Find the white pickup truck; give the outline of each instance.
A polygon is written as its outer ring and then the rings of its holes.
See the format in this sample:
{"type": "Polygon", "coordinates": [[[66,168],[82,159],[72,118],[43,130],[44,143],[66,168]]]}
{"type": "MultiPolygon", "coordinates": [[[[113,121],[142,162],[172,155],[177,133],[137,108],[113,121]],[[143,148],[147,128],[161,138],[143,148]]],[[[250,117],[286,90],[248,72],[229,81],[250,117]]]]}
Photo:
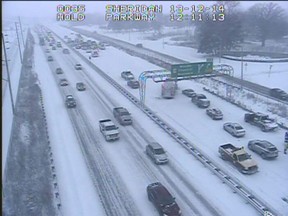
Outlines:
{"type": "Polygon", "coordinates": [[[104,119],[99,121],[99,127],[101,132],[105,138],[106,141],[116,140],[119,139],[119,131],[117,126],[109,119],[104,119]]]}

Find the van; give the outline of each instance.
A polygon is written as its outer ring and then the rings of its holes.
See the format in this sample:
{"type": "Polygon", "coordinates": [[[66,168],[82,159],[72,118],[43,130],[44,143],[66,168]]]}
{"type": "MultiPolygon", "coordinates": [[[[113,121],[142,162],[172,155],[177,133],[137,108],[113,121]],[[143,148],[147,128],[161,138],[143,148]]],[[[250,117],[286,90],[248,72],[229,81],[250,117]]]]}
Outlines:
{"type": "Polygon", "coordinates": [[[152,142],[146,146],[146,154],[153,160],[155,164],[164,164],[168,162],[168,158],[166,154],[164,149],[163,148],[159,143],[155,142],[152,142]]]}

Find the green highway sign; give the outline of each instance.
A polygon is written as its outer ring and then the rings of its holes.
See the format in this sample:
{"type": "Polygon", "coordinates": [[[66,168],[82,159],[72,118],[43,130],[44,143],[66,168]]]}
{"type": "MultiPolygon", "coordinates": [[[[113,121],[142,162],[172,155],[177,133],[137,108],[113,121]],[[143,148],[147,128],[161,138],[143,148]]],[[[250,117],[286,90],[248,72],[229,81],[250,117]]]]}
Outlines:
{"type": "Polygon", "coordinates": [[[183,77],[187,77],[201,75],[212,73],[213,69],[213,62],[200,62],[198,63],[194,63],[182,64],[172,65],[171,70],[171,76],[172,78],[183,77]]]}

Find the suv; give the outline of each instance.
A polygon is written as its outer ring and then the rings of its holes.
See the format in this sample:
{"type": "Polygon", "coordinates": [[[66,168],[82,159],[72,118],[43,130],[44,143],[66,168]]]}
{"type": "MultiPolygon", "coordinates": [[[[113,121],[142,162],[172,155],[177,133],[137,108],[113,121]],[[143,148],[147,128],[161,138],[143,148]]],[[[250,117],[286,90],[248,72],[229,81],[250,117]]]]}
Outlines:
{"type": "Polygon", "coordinates": [[[175,199],[165,187],[159,182],[154,182],[156,183],[149,184],[146,189],[149,201],[151,201],[157,209],[160,215],[171,216],[179,216],[181,215],[181,211],[178,205],[175,201],[175,199]]]}
{"type": "Polygon", "coordinates": [[[163,164],[168,162],[168,159],[164,149],[163,148],[160,144],[156,142],[152,142],[146,146],[146,154],[153,160],[155,164],[163,164]]]}
{"type": "Polygon", "coordinates": [[[248,148],[261,156],[263,159],[274,158],[278,157],[278,150],[275,145],[274,145],[268,141],[264,140],[252,140],[248,142],[248,148]]]}

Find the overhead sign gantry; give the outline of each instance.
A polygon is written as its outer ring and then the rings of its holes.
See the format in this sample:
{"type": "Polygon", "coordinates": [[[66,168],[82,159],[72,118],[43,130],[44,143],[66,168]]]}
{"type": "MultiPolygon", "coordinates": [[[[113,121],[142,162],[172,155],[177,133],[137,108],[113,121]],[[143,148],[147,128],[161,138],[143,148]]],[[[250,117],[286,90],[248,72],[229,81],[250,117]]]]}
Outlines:
{"type": "Polygon", "coordinates": [[[146,81],[148,78],[152,78],[154,82],[165,82],[167,79],[177,81],[182,80],[186,80],[200,78],[205,78],[217,76],[225,74],[229,75],[233,74],[233,67],[228,65],[217,65],[213,66],[213,61],[208,61],[206,62],[191,63],[185,64],[181,64],[171,65],[171,71],[165,70],[159,70],[145,71],[140,74],[138,79],[140,84],[139,92],[140,94],[140,101],[143,106],[145,101],[146,81]]]}

